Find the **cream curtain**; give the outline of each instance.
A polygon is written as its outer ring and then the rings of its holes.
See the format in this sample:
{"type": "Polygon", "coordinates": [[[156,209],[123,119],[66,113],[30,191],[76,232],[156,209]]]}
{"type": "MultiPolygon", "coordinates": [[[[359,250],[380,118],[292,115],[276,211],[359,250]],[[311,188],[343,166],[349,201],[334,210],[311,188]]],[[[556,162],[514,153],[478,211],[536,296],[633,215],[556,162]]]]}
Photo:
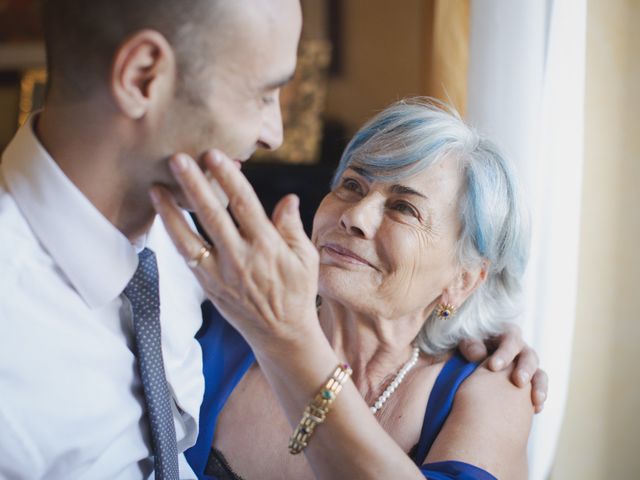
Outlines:
{"type": "Polygon", "coordinates": [[[492,136],[515,161],[521,175],[523,188],[529,201],[532,223],[532,249],[526,283],[526,297],[521,324],[527,340],[539,352],[542,366],[550,376],[549,396],[544,412],[536,417],[530,443],[530,478],[536,480],[547,479],[553,459],[565,405],[569,377],[577,282],[581,181],[583,157],[583,121],[585,54],[586,0],[547,0],[525,1],[501,0],[472,0],[467,116],[471,122],[492,136]]]}

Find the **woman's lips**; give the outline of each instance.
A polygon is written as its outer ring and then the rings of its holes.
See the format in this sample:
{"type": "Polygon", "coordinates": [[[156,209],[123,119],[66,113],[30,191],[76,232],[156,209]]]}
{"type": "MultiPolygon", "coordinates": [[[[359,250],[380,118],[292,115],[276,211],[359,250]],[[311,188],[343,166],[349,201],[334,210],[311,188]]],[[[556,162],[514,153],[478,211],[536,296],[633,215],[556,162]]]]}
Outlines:
{"type": "Polygon", "coordinates": [[[358,265],[365,265],[370,267],[374,267],[371,263],[359,256],[352,251],[346,248],[336,244],[326,244],[321,247],[329,254],[329,255],[342,261],[345,262],[358,265]]]}

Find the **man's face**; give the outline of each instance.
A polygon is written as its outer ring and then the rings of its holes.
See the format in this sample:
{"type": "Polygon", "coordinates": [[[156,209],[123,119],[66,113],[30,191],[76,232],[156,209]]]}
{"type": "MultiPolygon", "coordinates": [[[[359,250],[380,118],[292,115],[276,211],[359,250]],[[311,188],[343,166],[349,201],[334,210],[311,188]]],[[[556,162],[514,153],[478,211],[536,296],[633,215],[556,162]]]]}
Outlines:
{"type": "MultiPolygon", "coordinates": [[[[211,60],[197,80],[186,78],[178,88],[179,90],[169,103],[158,139],[166,156],[177,152],[186,152],[196,159],[207,149],[217,148],[239,163],[248,159],[257,148],[277,149],[281,144],[283,136],[279,97],[280,88],[291,78],[295,70],[297,46],[301,27],[301,15],[298,0],[241,0],[234,5],[221,25],[217,25],[208,42],[214,46],[210,52],[194,52],[193,55],[207,55],[211,60]],[[202,87],[202,77],[207,79],[206,87],[202,87]]],[[[168,186],[176,195],[180,203],[188,207],[168,171],[165,157],[161,168],[163,179],[159,181],[168,186]]]]}

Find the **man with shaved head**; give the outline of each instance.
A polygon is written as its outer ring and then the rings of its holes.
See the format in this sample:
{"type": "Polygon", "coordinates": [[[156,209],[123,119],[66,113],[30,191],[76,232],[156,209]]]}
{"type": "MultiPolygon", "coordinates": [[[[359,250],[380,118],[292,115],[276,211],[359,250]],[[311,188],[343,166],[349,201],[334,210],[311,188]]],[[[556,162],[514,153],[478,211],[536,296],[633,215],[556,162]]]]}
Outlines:
{"type": "Polygon", "coordinates": [[[302,18],[297,0],[47,0],[44,9],[49,84],[44,109],[24,125],[3,154],[0,175],[0,264],[2,268],[0,309],[0,479],[106,479],[171,478],[195,478],[181,453],[195,442],[203,386],[201,352],[194,336],[201,324],[200,304],[205,297],[191,272],[170,241],[147,195],[152,184],[163,184],[186,206],[168,166],[168,157],[178,150],[196,156],[209,148],[221,148],[240,165],[258,148],[276,149],[283,141],[278,89],[293,76],[302,18]]]}

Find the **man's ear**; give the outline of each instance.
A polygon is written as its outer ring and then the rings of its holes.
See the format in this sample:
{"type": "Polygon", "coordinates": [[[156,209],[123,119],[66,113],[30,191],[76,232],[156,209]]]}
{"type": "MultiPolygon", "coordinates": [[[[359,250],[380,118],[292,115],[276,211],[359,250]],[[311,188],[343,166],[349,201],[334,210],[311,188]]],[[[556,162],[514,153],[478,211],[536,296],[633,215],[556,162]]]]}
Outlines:
{"type": "Polygon", "coordinates": [[[175,77],[175,58],[173,50],[163,35],[153,30],[143,30],[136,33],[121,44],[115,54],[111,72],[111,90],[115,101],[122,113],[133,119],[139,119],[145,116],[154,103],[162,100],[166,93],[172,91],[175,77]]]}
{"type": "Polygon", "coordinates": [[[485,260],[477,267],[469,269],[460,269],[455,277],[442,293],[442,303],[453,305],[457,310],[467,299],[486,279],[489,266],[489,262],[485,260]]]}

